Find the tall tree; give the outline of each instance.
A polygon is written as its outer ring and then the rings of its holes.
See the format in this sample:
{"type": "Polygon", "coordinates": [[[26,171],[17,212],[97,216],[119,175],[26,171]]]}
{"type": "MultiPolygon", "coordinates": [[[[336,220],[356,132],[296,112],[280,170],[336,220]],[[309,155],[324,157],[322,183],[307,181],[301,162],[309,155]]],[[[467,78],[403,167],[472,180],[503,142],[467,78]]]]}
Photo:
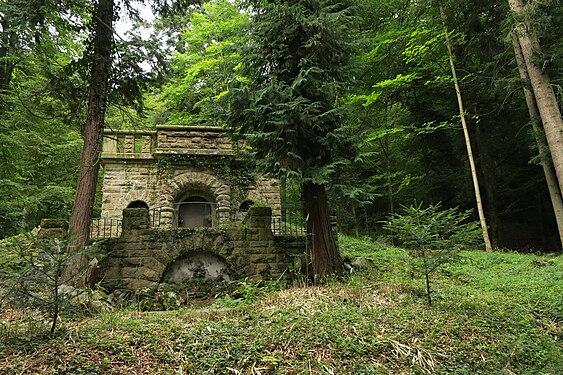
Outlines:
{"type": "Polygon", "coordinates": [[[540,122],[540,118],[534,96],[528,86],[529,82],[529,78],[524,59],[518,38],[513,32],[512,35],[512,42],[519,73],[523,83],[524,94],[529,113],[533,131],[540,156],[540,160],[544,173],[558,228],[560,241],[563,247],[563,202],[557,178],[550,162],[550,157],[549,150],[543,138],[543,129],[540,122]]]}
{"type": "Polygon", "coordinates": [[[114,7],[114,0],[99,0],[96,5],[94,17],[93,52],[91,59],[91,68],[88,92],[88,109],[84,137],[84,143],[76,192],[75,202],[70,223],[70,229],[74,239],[74,245],[86,244],[89,240],[90,232],[90,225],[98,175],[105,117],[107,105],[108,81],[112,60],[114,7]]]}
{"type": "Polygon", "coordinates": [[[492,251],[492,247],[488,232],[488,230],[482,202],[478,178],[470,139],[465,117],[465,113],[462,96],[459,85],[453,56],[452,47],[449,36],[444,9],[440,2],[439,7],[444,29],[445,37],[448,53],[449,61],[455,88],[458,105],[464,136],[468,158],[470,165],[471,174],[473,183],[475,198],[478,210],[481,228],[486,251],[492,251]]]}
{"type": "Polygon", "coordinates": [[[241,82],[240,87],[231,93],[231,122],[241,133],[251,133],[249,141],[269,172],[300,178],[308,231],[312,235],[311,244],[312,271],[316,274],[325,274],[342,271],[343,267],[336,242],[331,230],[325,187],[336,167],[346,157],[351,155],[351,136],[343,131],[343,115],[337,107],[337,100],[345,90],[351,67],[349,59],[351,50],[350,29],[352,23],[350,3],[331,0],[299,0],[293,1],[265,0],[256,2],[251,12],[247,51],[243,51],[244,63],[243,71],[248,77],[241,82]]]}
{"type": "Polygon", "coordinates": [[[530,6],[526,7],[523,0],[508,0],[511,11],[515,19],[514,33],[516,33],[527,70],[535,99],[543,125],[548,145],[552,156],[553,164],[557,177],[560,191],[563,191],[563,121],[557,100],[547,71],[543,69],[543,63],[540,57],[541,48],[531,20],[530,6]]]}

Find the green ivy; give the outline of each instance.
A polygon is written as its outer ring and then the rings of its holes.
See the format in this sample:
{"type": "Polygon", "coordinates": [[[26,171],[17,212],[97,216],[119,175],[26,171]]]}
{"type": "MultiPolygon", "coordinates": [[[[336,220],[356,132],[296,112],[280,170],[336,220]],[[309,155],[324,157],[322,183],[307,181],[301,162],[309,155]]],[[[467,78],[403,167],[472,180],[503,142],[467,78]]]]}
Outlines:
{"type": "Polygon", "coordinates": [[[159,178],[171,176],[171,172],[179,165],[187,165],[198,170],[212,171],[217,176],[219,176],[226,181],[232,192],[232,198],[236,201],[241,201],[245,199],[247,195],[249,187],[256,183],[256,162],[248,157],[238,157],[227,155],[180,155],[174,154],[159,157],[156,163],[157,175],[159,178]]]}

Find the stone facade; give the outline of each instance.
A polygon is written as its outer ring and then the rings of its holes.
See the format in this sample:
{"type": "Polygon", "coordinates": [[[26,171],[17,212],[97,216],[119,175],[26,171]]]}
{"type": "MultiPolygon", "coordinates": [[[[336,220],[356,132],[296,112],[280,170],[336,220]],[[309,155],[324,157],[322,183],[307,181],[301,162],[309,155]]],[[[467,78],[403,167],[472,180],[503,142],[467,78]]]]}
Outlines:
{"type": "Polygon", "coordinates": [[[290,268],[300,263],[305,246],[305,237],[294,237],[274,236],[271,229],[271,209],[267,207],[252,207],[239,228],[181,228],[165,230],[151,228],[147,209],[124,209],[123,214],[123,230],[119,239],[108,240],[101,243],[102,252],[108,253],[99,264],[102,283],[107,289],[135,289],[152,286],[162,282],[180,282],[184,276],[188,278],[196,276],[228,280],[241,278],[266,279],[279,277],[290,268]]]}
{"type": "Polygon", "coordinates": [[[280,190],[279,179],[253,174],[252,182],[248,178],[248,171],[244,169],[243,161],[246,156],[236,151],[244,148],[244,144],[235,144],[227,137],[226,130],[216,127],[158,126],[155,131],[106,131],[102,156],[104,171],[104,177],[102,193],[102,218],[121,218],[122,210],[134,204],[145,204],[151,212],[152,225],[161,228],[171,228],[183,225],[178,219],[179,209],[190,202],[191,197],[196,197],[200,201],[207,202],[210,217],[208,226],[215,227],[241,218],[239,208],[247,202],[260,202],[272,207],[273,215],[278,217],[281,213],[280,190]]]}

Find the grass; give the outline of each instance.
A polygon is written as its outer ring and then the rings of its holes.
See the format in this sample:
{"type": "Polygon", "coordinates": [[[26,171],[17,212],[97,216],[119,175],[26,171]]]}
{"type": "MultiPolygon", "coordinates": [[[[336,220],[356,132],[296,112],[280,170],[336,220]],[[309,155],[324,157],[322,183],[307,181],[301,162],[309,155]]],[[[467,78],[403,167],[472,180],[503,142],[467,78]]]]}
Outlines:
{"type": "Polygon", "coordinates": [[[343,280],[328,280],[321,286],[297,285],[287,289],[261,287],[245,281],[244,286],[252,297],[234,302],[232,298],[221,298],[208,305],[194,305],[172,311],[141,312],[134,310],[110,311],[85,320],[64,322],[64,327],[55,338],[47,339],[37,319],[28,319],[22,312],[4,311],[0,316],[0,373],[106,374],[133,373],[173,374],[435,374],[561,374],[563,370],[562,339],[563,257],[468,251],[462,253],[463,262],[446,267],[434,277],[435,306],[425,305],[423,285],[410,270],[406,251],[367,241],[344,237],[340,240],[342,253],[348,260],[360,256],[370,259],[373,265],[363,269],[352,269],[351,275],[343,280]]]}

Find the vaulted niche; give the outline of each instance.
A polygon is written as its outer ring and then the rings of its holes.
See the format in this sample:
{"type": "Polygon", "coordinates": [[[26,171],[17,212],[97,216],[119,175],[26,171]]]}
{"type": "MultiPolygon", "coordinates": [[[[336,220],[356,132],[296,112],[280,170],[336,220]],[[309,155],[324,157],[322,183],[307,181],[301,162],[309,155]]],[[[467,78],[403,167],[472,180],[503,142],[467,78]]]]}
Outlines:
{"type": "Polygon", "coordinates": [[[177,212],[177,226],[187,228],[212,227],[214,223],[215,208],[213,203],[200,196],[191,196],[178,203],[177,202],[178,207],[177,212]]]}
{"type": "Polygon", "coordinates": [[[225,260],[213,254],[202,252],[197,252],[176,260],[167,267],[162,276],[161,282],[170,283],[179,283],[187,279],[200,278],[219,280],[230,281],[232,273],[225,260]]]}

